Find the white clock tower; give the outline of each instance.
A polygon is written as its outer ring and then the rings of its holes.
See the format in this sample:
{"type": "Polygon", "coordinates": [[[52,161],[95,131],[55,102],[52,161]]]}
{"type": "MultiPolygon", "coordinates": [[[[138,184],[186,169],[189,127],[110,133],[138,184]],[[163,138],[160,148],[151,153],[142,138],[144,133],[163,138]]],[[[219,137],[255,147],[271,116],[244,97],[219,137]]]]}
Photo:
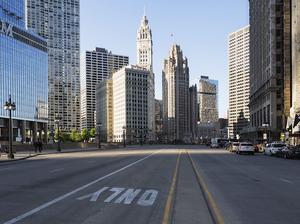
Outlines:
{"type": "Polygon", "coordinates": [[[155,76],[153,72],[153,49],[152,34],[147,17],[144,15],[142,19],[140,27],[137,33],[137,65],[141,67],[145,68],[150,71],[150,75],[148,83],[148,126],[149,130],[147,131],[149,140],[154,140],[155,126],[155,93],[154,88],[155,90],[155,86],[154,79],[155,81],[155,76]]]}

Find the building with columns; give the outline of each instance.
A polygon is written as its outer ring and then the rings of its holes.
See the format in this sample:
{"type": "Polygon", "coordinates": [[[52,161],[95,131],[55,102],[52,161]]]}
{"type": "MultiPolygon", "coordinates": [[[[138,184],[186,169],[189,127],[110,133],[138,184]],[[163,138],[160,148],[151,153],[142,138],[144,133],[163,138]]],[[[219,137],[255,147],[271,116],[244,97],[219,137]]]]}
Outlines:
{"type": "Polygon", "coordinates": [[[137,48],[137,66],[144,68],[145,68],[150,71],[148,82],[149,80],[148,87],[148,119],[149,137],[153,140],[155,137],[155,81],[155,76],[153,72],[153,49],[152,32],[150,28],[148,19],[147,18],[145,14],[142,19],[141,24],[138,30],[137,35],[137,42],[136,40],[137,48]]]}
{"type": "Polygon", "coordinates": [[[267,0],[263,1],[259,0],[249,0],[250,6],[250,99],[249,105],[250,115],[250,126],[246,132],[245,137],[254,141],[262,141],[264,133],[268,132],[268,141],[279,140],[281,134],[285,129],[288,116],[289,117],[291,105],[291,82],[295,83],[291,79],[291,0],[281,0],[283,1],[267,0]]]}
{"type": "Polygon", "coordinates": [[[189,117],[189,72],[188,61],[186,57],[183,57],[183,53],[179,45],[174,44],[170,49],[169,56],[165,59],[164,64],[162,75],[163,106],[163,125],[164,133],[168,141],[183,141],[186,137],[190,137],[190,129],[188,115],[189,117]]]}

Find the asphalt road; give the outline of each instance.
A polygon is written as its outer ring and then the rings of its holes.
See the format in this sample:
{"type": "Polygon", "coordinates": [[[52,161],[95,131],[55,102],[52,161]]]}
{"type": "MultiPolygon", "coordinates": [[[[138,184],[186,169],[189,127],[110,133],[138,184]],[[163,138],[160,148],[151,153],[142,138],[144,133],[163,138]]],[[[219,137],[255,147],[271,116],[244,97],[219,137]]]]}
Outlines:
{"type": "Polygon", "coordinates": [[[103,223],[107,224],[160,223],[164,224],[171,223],[185,224],[200,223],[208,224],[213,223],[245,223],[249,224],[258,223],[268,224],[283,223],[300,223],[300,160],[287,160],[260,155],[252,156],[233,154],[221,149],[215,149],[211,150],[200,146],[147,146],[138,148],[130,147],[123,150],[112,151],[71,153],[40,156],[32,159],[6,164],[0,164],[0,223],[9,224],[17,223],[36,224],[94,224],[103,223]]]}

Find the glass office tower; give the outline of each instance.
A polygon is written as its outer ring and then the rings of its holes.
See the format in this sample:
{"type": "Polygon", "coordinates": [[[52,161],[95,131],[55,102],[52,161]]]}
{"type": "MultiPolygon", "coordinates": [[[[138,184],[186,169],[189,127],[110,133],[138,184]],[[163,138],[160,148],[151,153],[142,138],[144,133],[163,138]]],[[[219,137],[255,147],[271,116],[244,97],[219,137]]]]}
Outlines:
{"type": "Polygon", "coordinates": [[[16,105],[16,110],[12,112],[13,122],[13,136],[14,141],[25,142],[32,142],[41,139],[47,140],[48,101],[48,63],[47,42],[42,38],[33,33],[29,32],[26,28],[25,23],[25,0],[0,0],[0,143],[4,144],[8,139],[8,112],[4,108],[5,101],[8,101],[10,94],[12,100],[16,105]]]}

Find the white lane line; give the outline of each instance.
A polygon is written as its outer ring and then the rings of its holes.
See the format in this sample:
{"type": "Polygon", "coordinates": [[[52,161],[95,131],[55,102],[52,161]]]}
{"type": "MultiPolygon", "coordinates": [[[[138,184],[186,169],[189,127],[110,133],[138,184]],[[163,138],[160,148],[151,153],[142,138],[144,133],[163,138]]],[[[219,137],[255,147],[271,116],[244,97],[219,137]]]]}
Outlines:
{"type": "Polygon", "coordinates": [[[0,173],[2,171],[12,170],[16,169],[13,167],[8,167],[10,168],[6,168],[0,169],[0,173]]]}
{"type": "Polygon", "coordinates": [[[64,170],[64,168],[59,168],[57,169],[51,170],[50,173],[54,173],[59,172],[64,170]]]}
{"type": "Polygon", "coordinates": [[[291,184],[293,184],[293,182],[289,180],[282,178],[280,178],[281,181],[291,184]]]}
{"type": "Polygon", "coordinates": [[[129,168],[141,162],[158,153],[163,150],[160,150],[147,156],[121,168],[108,174],[97,179],[72,191],[61,196],[53,200],[41,205],[40,206],[25,213],[3,223],[4,224],[13,224],[30,216],[46,208],[63,200],[79,192],[80,191],[85,189],[107,178],[112,176],[129,168]]]}

